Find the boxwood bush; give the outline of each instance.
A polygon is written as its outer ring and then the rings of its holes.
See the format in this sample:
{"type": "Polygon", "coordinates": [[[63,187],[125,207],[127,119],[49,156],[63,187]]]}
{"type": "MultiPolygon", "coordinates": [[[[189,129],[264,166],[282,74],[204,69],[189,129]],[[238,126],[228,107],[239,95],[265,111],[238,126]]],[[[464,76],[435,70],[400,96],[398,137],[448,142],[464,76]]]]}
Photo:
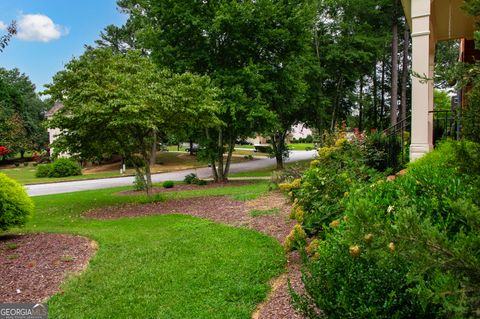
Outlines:
{"type": "Polygon", "coordinates": [[[0,231],[5,231],[13,227],[19,227],[24,226],[28,219],[32,216],[34,207],[31,200],[22,186],[2,173],[0,173],[0,231]]]}
{"type": "Polygon", "coordinates": [[[81,169],[80,165],[76,162],[70,159],[64,158],[59,158],[50,164],[38,165],[36,173],[36,177],[64,177],[82,175],[81,169]]]}
{"type": "Polygon", "coordinates": [[[307,293],[303,297],[293,293],[297,306],[312,318],[323,316],[334,318],[470,318],[477,316],[480,306],[480,206],[480,164],[480,145],[469,142],[449,142],[439,145],[438,149],[409,165],[406,175],[391,181],[380,180],[366,187],[355,187],[344,202],[344,218],[325,227],[323,240],[316,240],[314,248],[308,247],[305,251],[304,281],[307,293]]]}

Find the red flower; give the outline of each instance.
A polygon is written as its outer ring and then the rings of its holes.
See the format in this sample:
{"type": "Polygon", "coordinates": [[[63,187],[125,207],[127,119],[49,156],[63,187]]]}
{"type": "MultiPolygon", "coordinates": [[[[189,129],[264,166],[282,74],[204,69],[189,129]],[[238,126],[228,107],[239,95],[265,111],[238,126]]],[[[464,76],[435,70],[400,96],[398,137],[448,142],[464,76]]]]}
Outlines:
{"type": "Polygon", "coordinates": [[[3,146],[0,146],[0,156],[2,156],[9,152],[10,151],[3,146]]]}

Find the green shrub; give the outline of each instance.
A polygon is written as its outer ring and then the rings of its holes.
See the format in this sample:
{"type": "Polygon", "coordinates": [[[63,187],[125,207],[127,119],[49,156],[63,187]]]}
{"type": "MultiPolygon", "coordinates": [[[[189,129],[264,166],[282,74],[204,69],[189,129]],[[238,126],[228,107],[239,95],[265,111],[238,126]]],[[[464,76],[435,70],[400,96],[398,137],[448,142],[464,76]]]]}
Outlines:
{"type": "Polygon", "coordinates": [[[35,175],[35,176],[40,178],[43,177],[48,177],[50,176],[51,168],[51,164],[40,164],[42,165],[38,165],[37,168],[35,175]]]}
{"type": "Polygon", "coordinates": [[[166,188],[173,188],[174,186],[174,182],[172,181],[164,181],[162,184],[163,187],[166,188]]]}
{"type": "Polygon", "coordinates": [[[138,172],[136,172],[135,177],[133,184],[133,187],[135,191],[142,191],[146,190],[147,184],[146,186],[146,181],[144,175],[138,172]]]}
{"type": "Polygon", "coordinates": [[[323,225],[331,223],[334,220],[341,218],[344,212],[344,203],[349,194],[352,187],[361,187],[384,176],[384,175],[369,167],[364,164],[363,154],[358,146],[350,144],[345,140],[338,143],[338,146],[332,147],[324,147],[319,150],[319,159],[311,163],[310,169],[305,172],[301,180],[301,188],[298,189],[292,188],[293,197],[298,199],[299,205],[303,207],[304,213],[302,225],[305,231],[310,235],[314,235],[323,229],[323,225]]]}
{"type": "Polygon", "coordinates": [[[5,231],[12,227],[19,227],[24,226],[27,221],[33,214],[33,203],[22,186],[15,181],[0,173],[0,230],[5,231]]]}
{"type": "Polygon", "coordinates": [[[187,175],[186,175],[184,179],[184,182],[187,184],[192,184],[192,182],[196,179],[198,179],[196,174],[192,173],[187,175]]]}
{"type": "Polygon", "coordinates": [[[184,181],[187,184],[194,184],[202,186],[207,184],[207,181],[203,180],[198,178],[196,174],[192,173],[185,176],[184,181]]]}
{"type": "Polygon", "coordinates": [[[480,199],[480,175],[478,169],[479,164],[470,162],[480,157],[480,145],[467,142],[449,142],[441,143],[438,149],[410,164],[406,175],[389,182],[380,180],[366,187],[356,187],[343,202],[345,218],[338,222],[335,228],[324,233],[325,240],[319,244],[317,253],[305,262],[304,281],[308,297],[294,296],[299,308],[315,317],[314,308],[322,309],[327,318],[401,318],[405,317],[428,318],[474,318],[480,308],[480,199]]]}
{"type": "Polygon", "coordinates": [[[50,172],[48,176],[51,177],[62,177],[82,175],[81,169],[80,165],[76,162],[70,159],[64,158],[60,158],[52,162],[50,172]]]}
{"type": "Polygon", "coordinates": [[[398,170],[400,165],[401,145],[401,141],[394,135],[388,136],[381,132],[375,132],[368,135],[365,142],[365,163],[369,166],[380,171],[386,171],[387,169],[398,170]]]}

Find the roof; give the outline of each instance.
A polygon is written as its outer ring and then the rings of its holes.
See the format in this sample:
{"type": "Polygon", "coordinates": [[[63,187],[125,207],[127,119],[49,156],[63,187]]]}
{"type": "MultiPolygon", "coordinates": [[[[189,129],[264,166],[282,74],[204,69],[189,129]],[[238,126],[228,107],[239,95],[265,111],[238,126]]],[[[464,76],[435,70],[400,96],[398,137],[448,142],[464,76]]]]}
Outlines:
{"type": "Polygon", "coordinates": [[[54,104],[54,105],[48,112],[47,110],[46,116],[47,118],[51,117],[64,106],[60,101],[56,101],[54,104]]]}

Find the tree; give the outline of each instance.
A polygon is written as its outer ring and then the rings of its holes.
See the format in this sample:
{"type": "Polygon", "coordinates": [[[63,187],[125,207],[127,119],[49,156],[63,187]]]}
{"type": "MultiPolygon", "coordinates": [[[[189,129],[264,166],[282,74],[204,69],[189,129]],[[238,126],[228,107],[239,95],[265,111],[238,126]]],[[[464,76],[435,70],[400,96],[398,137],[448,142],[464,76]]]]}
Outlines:
{"type": "Polygon", "coordinates": [[[26,149],[37,148],[42,145],[47,141],[47,134],[46,129],[41,124],[44,119],[44,114],[46,110],[47,106],[39,97],[35,90],[35,86],[26,75],[21,73],[18,69],[8,70],[0,68],[0,144],[4,145],[12,151],[12,153],[20,152],[22,157],[26,149]]]}
{"type": "Polygon", "coordinates": [[[6,47],[13,36],[17,33],[16,23],[14,20],[7,28],[7,34],[5,35],[0,36],[0,52],[4,52],[3,51],[6,47]]]}
{"type": "Polygon", "coordinates": [[[306,17],[299,13],[305,13],[305,2],[291,1],[281,2],[269,0],[236,2],[214,1],[177,1],[169,0],[155,1],[121,0],[117,3],[129,16],[129,23],[139,27],[136,36],[142,47],[149,52],[158,65],[168,67],[179,73],[187,71],[210,76],[216,85],[222,89],[222,108],[219,115],[224,125],[214,129],[204,130],[203,141],[217,181],[223,181],[227,178],[230,160],[235,140],[240,137],[250,136],[272,128],[272,119],[276,119],[275,108],[268,104],[266,96],[259,90],[260,86],[272,76],[271,67],[281,69],[288,59],[293,60],[300,47],[303,51],[306,31],[303,23],[295,24],[306,17]],[[223,151],[227,151],[227,160],[223,159],[223,151]]]}
{"type": "Polygon", "coordinates": [[[79,58],[68,63],[65,68],[54,76],[53,84],[48,85],[45,93],[63,102],[64,106],[47,125],[52,128],[58,128],[62,131],[54,144],[55,152],[66,152],[79,156],[83,159],[90,159],[103,155],[119,153],[132,164],[145,186],[145,190],[148,195],[152,186],[149,161],[151,157],[152,131],[167,131],[175,125],[179,126],[188,121],[198,121],[204,124],[217,125],[215,96],[217,92],[213,89],[209,79],[189,74],[176,75],[167,70],[158,69],[149,58],[144,56],[138,51],[129,51],[125,54],[116,54],[110,49],[89,49],[79,58]]]}

